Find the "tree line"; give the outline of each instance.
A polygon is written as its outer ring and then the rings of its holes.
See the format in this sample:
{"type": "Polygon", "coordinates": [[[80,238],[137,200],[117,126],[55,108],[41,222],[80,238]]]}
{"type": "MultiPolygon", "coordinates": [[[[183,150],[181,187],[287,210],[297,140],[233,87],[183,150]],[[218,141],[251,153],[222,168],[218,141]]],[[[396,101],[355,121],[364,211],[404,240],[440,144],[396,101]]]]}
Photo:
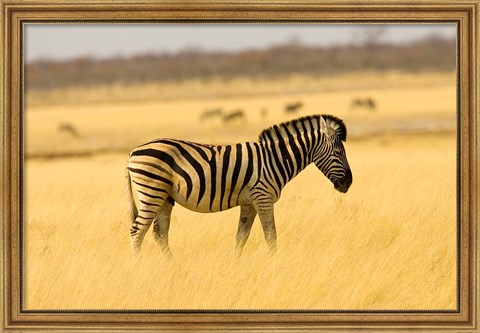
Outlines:
{"type": "Polygon", "coordinates": [[[454,39],[448,39],[437,36],[431,36],[422,40],[403,44],[375,43],[364,43],[360,45],[347,45],[324,47],[309,46],[293,41],[263,49],[255,49],[236,52],[205,51],[200,49],[186,49],[173,54],[165,53],[149,53],[126,57],[116,57],[105,59],[97,59],[90,57],[82,57],[69,60],[38,60],[25,65],[25,79],[27,89],[52,89],[60,87],[71,87],[105,85],[116,83],[131,85],[142,83],[182,81],[192,79],[207,80],[213,78],[231,79],[244,76],[275,79],[293,74],[304,74],[320,76],[367,70],[379,71],[396,70],[411,72],[436,71],[452,71],[456,65],[456,44],[454,39]]]}

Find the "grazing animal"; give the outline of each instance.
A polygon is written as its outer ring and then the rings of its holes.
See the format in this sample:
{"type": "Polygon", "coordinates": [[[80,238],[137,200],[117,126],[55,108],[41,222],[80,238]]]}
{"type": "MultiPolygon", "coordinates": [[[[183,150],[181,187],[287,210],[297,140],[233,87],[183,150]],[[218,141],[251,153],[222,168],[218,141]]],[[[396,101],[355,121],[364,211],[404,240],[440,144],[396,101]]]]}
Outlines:
{"type": "Polygon", "coordinates": [[[146,232],[153,222],[155,238],[164,252],[170,254],[168,246],[168,234],[172,209],[175,202],[193,211],[200,212],[217,212],[241,205],[240,218],[236,238],[236,254],[240,255],[249,235],[254,219],[258,213],[269,249],[272,253],[276,251],[276,233],[273,205],[278,200],[284,186],[308,165],[312,163],[333,183],[335,189],[343,193],[347,192],[352,182],[352,175],[342,142],[346,140],[346,128],[342,120],[330,115],[316,115],[301,118],[280,124],[263,130],[259,136],[259,141],[216,146],[171,139],[160,139],[143,144],[133,149],[129,156],[126,171],[127,188],[132,222],[130,233],[133,254],[138,252],[146,232]],[[138,208],[135,203],[133,193],[138,197],[138,208]]]}
{"type": "Polygon", "coordinates": [[[286,113],[294,113],[298,111],[302,106],[303,108],[303,103],[301,102],[297,102],[295,103],[291,103],[286,105],[285,108],[286,113]]]}
{"type": "Polygon", "coordinates": [[[263,119],[267,119],[268,115],[268,109],[266,108],[262,108],[261,111],[261,118],[263,119]]]}
{"type": "Polygon", "coordinates": [[[214,109],[209,109],[204,111],[200,116],[200,121],[204,121],[208,119],[220,117],[222,116],[223,112],[221,108],[216,108],[214,109]]]}
{"type": "Polygon", "coordinates": [[[353,99],[351,105],[351,109],[359,108],[363,108],[368,110],[371,111],[375,111],[376,109],[376,103],[374,99],[370,97],[366,98],[357,98],[353,99]]]}
{"type": "Polygon", "coordinates": [[[58,126],[58,132],[61,133],[65,133],[75,138],[80,138],[80,135],[76,129],[72,124],[68,123],[60,123],[58,126]]]}
{"type": "Polygon", "coordinates": [[[245,115],[243,111],[244,110],[239,109],[237,110],[235,110],[227,114],[224,114],[223,119],[224,122],[227,123],[235,120],[238,119],[244,120],[245,119],[245,115]]]}

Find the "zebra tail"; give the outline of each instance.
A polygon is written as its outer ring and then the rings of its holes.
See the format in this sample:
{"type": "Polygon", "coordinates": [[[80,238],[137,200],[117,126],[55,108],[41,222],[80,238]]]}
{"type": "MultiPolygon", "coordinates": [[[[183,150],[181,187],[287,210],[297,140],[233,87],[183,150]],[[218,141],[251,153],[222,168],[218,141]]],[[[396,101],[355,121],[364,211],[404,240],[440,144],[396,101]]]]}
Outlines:
{"type": "Polygon", "coordinates": [[[134,223],[138,215],[138,210],[135,203],[133,196],[132,189],[130,173],[127,167],[126,172],[126,192],[128,203],[128,210],[132,221],[132,225],[134,223]]]}

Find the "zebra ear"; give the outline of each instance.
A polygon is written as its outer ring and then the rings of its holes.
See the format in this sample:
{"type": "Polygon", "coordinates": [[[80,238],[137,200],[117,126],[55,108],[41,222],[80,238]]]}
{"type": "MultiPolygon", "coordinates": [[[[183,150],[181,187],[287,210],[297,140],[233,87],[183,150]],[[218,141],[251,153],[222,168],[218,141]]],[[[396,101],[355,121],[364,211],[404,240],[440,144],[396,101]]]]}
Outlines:
{"type": "Polygon", "coordinates": [[[320,117],[320,131],[326,135],[328,139],[334,135],[334,129],[325,121],[323,117],[320,117]]]}

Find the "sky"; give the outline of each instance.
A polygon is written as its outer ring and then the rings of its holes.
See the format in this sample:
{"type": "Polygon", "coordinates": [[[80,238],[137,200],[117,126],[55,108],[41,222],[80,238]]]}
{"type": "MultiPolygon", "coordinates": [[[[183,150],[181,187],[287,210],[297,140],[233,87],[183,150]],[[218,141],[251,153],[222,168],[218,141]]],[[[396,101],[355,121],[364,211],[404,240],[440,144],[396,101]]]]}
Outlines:
{"type": "Polygon", "coordinates": [[[368,24],[102,24],[38,24],[30,23],[25,25],[24,38],[26,63],[41,59],[51,59],[64,60],[84,56],[99,58],[106,58],[114,56],[129,56],[141,53],[171,53],[190,48],[206,50],[237,51],[247,49],[258,49],[295,40],[307,45],[318,46],[327,46],[360,42],[366,34],[366,30],[370,31],[381,27],[385,27],[380,40],[392,43],[403,43],[420,39],[433,34],[451,38],[456,37],[456,24],[390,24],[386,25],[368,24]]]}

